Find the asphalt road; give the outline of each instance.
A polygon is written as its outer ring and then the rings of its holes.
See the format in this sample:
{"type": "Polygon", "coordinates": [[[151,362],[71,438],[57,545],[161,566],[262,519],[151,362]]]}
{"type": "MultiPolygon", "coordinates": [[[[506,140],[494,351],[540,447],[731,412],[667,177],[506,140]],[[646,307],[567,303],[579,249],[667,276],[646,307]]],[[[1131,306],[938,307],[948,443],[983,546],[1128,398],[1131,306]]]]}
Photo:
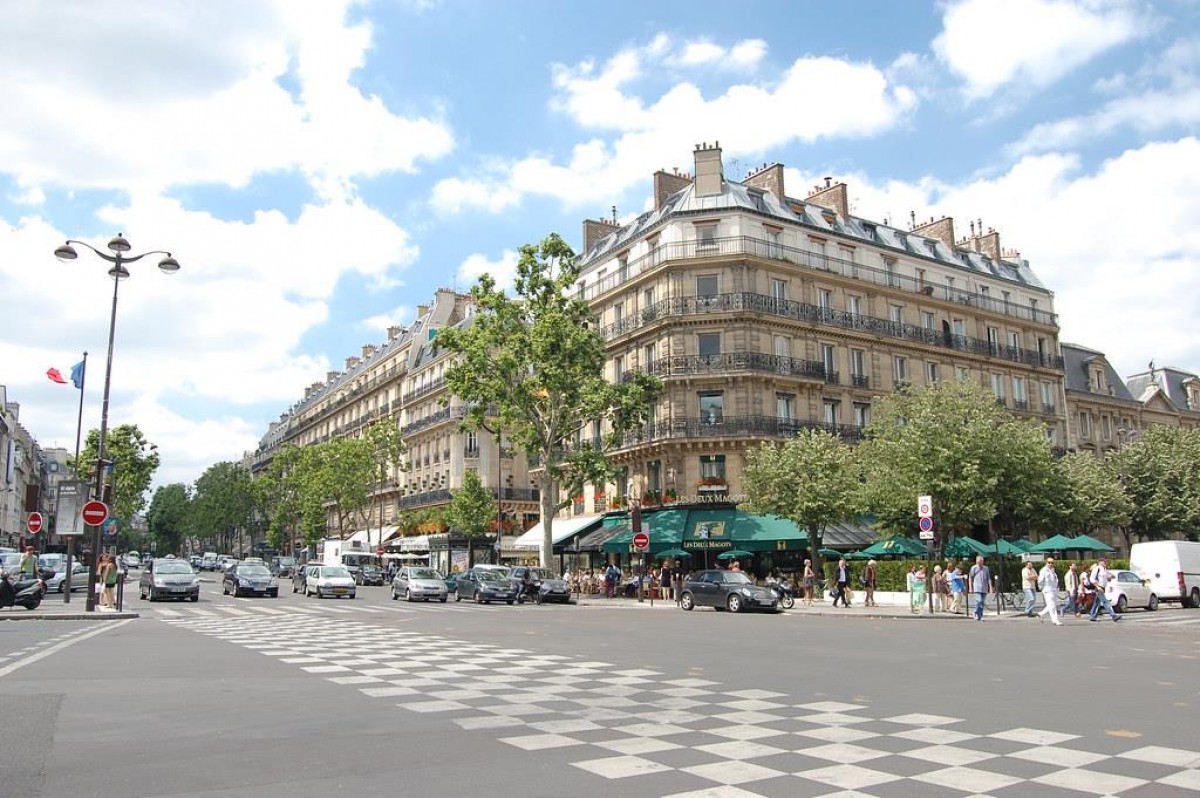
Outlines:
{"type": "Polygon", "coordinates": [[[387,588],[361,588],[358,600],[320,600],[291,595],[287,580],[279,599],[221,597],[218,583],[206,583],[199,604],[129,601],[142,618],[102,623],[39,621],[0,624],[0,703],[9,737],[0,748],[0,796],[222,796],[465,796],[512,790],[523,796],[686,796],[692,798],[841,795],[1144,796],[1189,795],[1200,789],[1196,674],[1200,644],[1187,610],[1165,610],[1117,624],[1072,621],[1058,628],[1032,621],[943,622],[691,612],[620,602],[602,606],[413,605],[389,601],[387,588]]]}

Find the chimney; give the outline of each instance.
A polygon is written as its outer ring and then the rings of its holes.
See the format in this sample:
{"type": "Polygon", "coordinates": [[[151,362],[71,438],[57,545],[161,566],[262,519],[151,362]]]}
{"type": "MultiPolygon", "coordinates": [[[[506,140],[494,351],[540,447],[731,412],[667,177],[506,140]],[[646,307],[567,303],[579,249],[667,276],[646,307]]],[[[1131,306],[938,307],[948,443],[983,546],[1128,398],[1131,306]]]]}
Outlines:
{"type": "Polygon", "coordinates": [[[423,317],[427,314],[429,310],[429,306],[424,304],[417,305],[416,317],[419,319],[423,317]]]}
{"type": "Polygon", "coordinates": [[[387,332],[388,340],[391,341],[396,339],[403,333],[404,329],[402,326],[395,325],[387,327],[387,332]]]}
{"type": "Polygon", "coordinates": [[[941,241],[948,248],[953,250],[957,243],[954,235],[953,218],[944,215],[941,219],[936,220],[932,219],[928,222],[914,227],[913,232],[941,241]]]}
{"type": "Polygon", "coordinates": [[[364,344],[361,351],[362,353],[362,358],[366,359],[374,355],[378,348],[373,344],[364,344]]]}
{"type": "Polygon", "coordinates": [[[695,170],[695,195],[699,197],[716,196],[722,193],[724,179],[721,152],[719,142],[715,142],[711,147],[706,143],[697,146],[694,152],[695,170]]]}
{"type": "Polygon", "coordinates": [[[773,194],[782,204],[785,200],[784,177],[784,168],[781,164],[775,163],[764,167],[748,176],[743,182],[747,186],[761,188],[773,194]]]}
{"type": "Polygon", "coordinates": [[[985,255],[995,262],[999,262],[1002,258],[999,235],[998,231],[989,228],[986,234],[982,234],[982,226],[981,229],[981,234],[975,238],[975,250],[985,255]]]}
{"type": "MultiPolygon", "coordinates": [[[[329,383],[336,379],[340,374],[340,372],[334,371],[328,371],[326,375],[325,382],[329,383]]],[[[314,384],[319,387],[320,383],[314,384]]]]}
{"type": "Polygon", "coordinates": [[[610,220],[604,219],[599,219],[595,220],[585,219],[583,223],[583,252],[585,253],[589,251],[595,243],[607,236],[619,228],[619,225],[610,220]]]}
{"type": "Polygon", "coordinates": [[[360,358],[356,356],[350,356],[345,359],[345,369],[348,371],[360,364],[360,358]]]}
{"type": "Polygon", "coordinates": [[[832,177],[825,177],[825,186],[816,186],[807,198],[808,202],[833,210],[843,218],[848,217],[848,188],[843,182],[833,183],[832,177]]]}
{"type": "Polygon", "coordinates": [[[668,198],[692,183],[692,178],[688,174],[670,173],[660,170],[653,175],[653,191],[655,202],[655,209],[659,210],[664,206],[668,198]]]}

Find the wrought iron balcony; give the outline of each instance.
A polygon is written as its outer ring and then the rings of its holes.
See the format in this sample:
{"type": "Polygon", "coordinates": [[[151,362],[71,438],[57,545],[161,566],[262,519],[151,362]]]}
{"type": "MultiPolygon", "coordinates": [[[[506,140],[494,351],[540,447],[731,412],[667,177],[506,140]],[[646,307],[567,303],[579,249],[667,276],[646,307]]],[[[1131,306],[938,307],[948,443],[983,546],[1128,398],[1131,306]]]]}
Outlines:
{"type": "Polygon", "coordinates": [[[406,403],[422,397],[441,389],[445,386],[445,378],[441,377],[436,379],[429,383],[411,391],[403,395],[403,402],[406,403]]]}
{"type": "Polygon", "coordinates": [[[737,352],[712,355],[680,355],[657,358],[648,368],[649,374],[664,377],[749,371],[807,377],[823,380],[827,377],[823,363],[763,353],[745,352],[737,352]]]}
{"type": "Polygon", "coordinates": [[[466,417],[466,409],[462,407],[448,407],[401,427],[401,436],[407,436],[439,423],[452,420],[459,420],[466,417]]]}
{"type": "Polygon", "coordinates": [[[690,417],[651,422],[638,431],[627,434],[623,440],[623,447],[632,447],[644,444],[669,440],[731,438],[789,438],[806,429],[820,429],[825,430],[849,442],[856,442],[862,438],[862,428],[855,426],[771,416],[725,416],[717,419],[690,417]]]}
{"type": "Polygon", "coordinates": [[[397,502],[400,509],[407,509],[435,504],[450,502],[452,497],[450,491],[445,489],[438,489],[430,491],[409,495],[401,497],[397,502]]]}
{"type": "Polygon", "coordinates": [[[856,388],[870,388],[870,377],[864,374],[852,374],[852,386],[856,388]]]}
{"type": "Polygon", "coordinates": [[[1029,402],[1026,400],[1014,400],[1013,405],[1013,409],[1017,411],[1028,411],[1030,408],[1029,402]]]}

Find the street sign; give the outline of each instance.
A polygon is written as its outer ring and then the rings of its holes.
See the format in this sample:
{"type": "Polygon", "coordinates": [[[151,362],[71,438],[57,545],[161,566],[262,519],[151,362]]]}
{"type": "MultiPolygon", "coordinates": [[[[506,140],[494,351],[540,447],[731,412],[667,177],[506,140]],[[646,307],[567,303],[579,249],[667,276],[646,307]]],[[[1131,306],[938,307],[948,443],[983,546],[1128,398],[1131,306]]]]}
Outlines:
{"type": "Polygon", "coordinates": [[[918,497],[918,516],[921,518],[932,517],[933,513],[933,508],[932,497],[928,495],[923,495],[918,497]]]}
{"type": "Polygon", "coordinates": [[[933,519],[927,516],[919,518],[919,538],[922,540],[934,540],[934,526],[933,519]]]}
{"type": "Polygon", "coordinates": [[[633,544],[636,549],[640,551],[647,549],[649,544],[649,537],[647,533],[639,532],[633,536],[633,544]]]}
{"type": "Polygon", "coordinates": [[[60,536],[80,536],[84,534],[84,526],[81,522],[81,509],[87,498],[87,491],[88,487],[85,483],[77,481],[64,481],[59,484],[54,519],[54,533],[60,536]]]}
{"type": "Polygon", "coordinates": [[[381,547],[377,547],[375,551],[377,555],[381,556],[385,554],[386,550],[384,547],[380,546],[381,547]]]}
{"type": "Polygon", "coordinates": [[[98,500],[92,500],[83,505],[82,512],[82,518],[85,523],[91,525],[100,525],[108,518],[108,507],[102,502],[98,500]]]}
{"type": "Polygon", "coordinates": [[[41,513],[34,511],[29,514],[26,525],[27,531],[31,534],[38,534],[43,528],[44,519],[41,513]]]}

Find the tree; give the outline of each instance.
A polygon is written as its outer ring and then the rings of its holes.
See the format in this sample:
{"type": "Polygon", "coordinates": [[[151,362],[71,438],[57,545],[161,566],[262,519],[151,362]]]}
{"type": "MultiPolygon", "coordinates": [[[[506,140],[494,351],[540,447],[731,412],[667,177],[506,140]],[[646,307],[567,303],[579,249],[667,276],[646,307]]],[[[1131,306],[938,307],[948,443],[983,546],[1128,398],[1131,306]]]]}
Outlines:
{"type": "MultiPolygon", "coordinates": [[[[153,476],[160,464],[160,457],[157,451],[157,445],[149,443],[137,426],[126,424],[108,430],[105,444],[107,467],[104,483],[112,486],[110,506],[110,516],[128,523],[134,514],[141,511],[146,505],[146,495],[153,476]]],[[[94,475],[99,445],[99,430],[90,430],[79,458],[79,468],[73,461],[69,464],[77,473],[94,475]]]]}
{"type": "Polygon", "coordinates": [[[1114,458],[1114,467],[1134,508],[1128,527],[1122,530],[1128,545],[1136,535],[1140,539],[1163,539],[1181,533],[1193,540],[1200,530],[1200,431],[1175,427],[1153,426],[1146,429],[1134,443],[1122,449],[1114,458]]]}
{"type": "Polygon", "coordinates": [[[943,543],[948,533],[965,533],[978,524],[987,523],[1003,512],[1013,519],[1027,514],[1036,497],[1027,495],[1045,487],[1046,474],[1051,473],[1049,444],[1041,430],[1011,416],[987,389],[968,381],[943,381],[918,389],[906,389],[885,397],[874,407],[874,415],[859,453],[865,479],[867,508],[878,516],[882,527],[908,531],[913,528],[918,495],[932,495],[937,533],[943,543]]]}
{"type": "Polygon", "coordinates": [[[228,462],[219,462],[209,467],[195,482],[192,503],[191,522],[197,537],[214,539],[219,542],[222,551],[229,551],[232,546],[233,530],[249,528],[257,503],[254,488],[248,471],[239,464],[228,462]]]}
{"type": "Polygon", "coordinates": [[[146,517],[151,537],[155,543],[155,552],[181,552],[181,543],[189,530],[190,498],[187,486],[182,483],[174,483],[155,489],[146,517]]]}
{"type": "Polygon", "coordinates": [[[255,486],[268,523],[267,536],[269,545],[279,550],[294,554],[292,545],[303,518],[299,479],[295,475],[303,451],[290,443],[280,449],[272,459],[265,473],[255,480],[255,486]]]}
{"type": "Polygon", "coordinates": [[[374,483],[377,460],[373,444],[364,437],[341,437],[308,448],[308,456],[302,458],[300,472],[302,489],[310,515],[318,502],[332,512],[334,522],[333,533],[343,541],[353,530],[348,527],[353,515],[362,511],[369,497],[369,486],[374,483]]]}
{"type": "MultiPolygon", "coordinates": [[[[388,417],[379,420],[367,427],[364,436],[371,448],[373,458],[379,478],[379,486],[382,490],[388,471],[396,472],[405,470],[404,456],[407,450],[395,419],[388,417]]],[[[380,531],[380,545],[382,543],[383,512],[381,508],[379,521],[380,531]]],[[[368,526],[372,508],[364,507],[364,516],[368,526]]]]}
{"type": "Polygon", "coordinates": [[[500,429],[542,469],[540,502],[544,533],[540,557],[543,567],[551,564],[553,515],[587,484],[600,484],[613,473],[605,454],[621,444],[626,434],[644,424],[662,382],[643,372],[629,372],[615,385],[604,380],[605,351],[595,316],[576,286],[581,271],[574,251],[556,234],[551,234],[540,243],[521,246],[513,299],[497,288],[490,275],[482,275],[470,292],[477,311],[468,325],[438,330],[437,345],[459,356],[446,373],[446,382],[453,395],[467,403],[466,429],[500,429]],[[587,431],[596,423],[600,435],[587,431]]]}
{"type": "Polygon", "coordinates": [[[1067,500],[1060,520],[1064,528],[1087,534],[1099,528],[1110,527],[1127,528],[1132,517],[1134,506],[1121,483],[1116,467],[1117,458],[1112,456],[1098,458],[1088,452],[1071,452],[1056,462],[1067,500]]]}
{"type": "Polygon", "coordinates": [[[448,524],[468,537],[481,537],[487,532],[490,522],[496,518],[496,499],[483,485],[479,473],[474,470],[469,470],[464,473],[462,486],[453,495],[452,500],[444,516],[448,524]]]}
{"type": "Polygon", "coordinates": [[[807,531],[810,554],[819,573],[820,567],[820,549],[823,545],[823,532],[828,524],[849,520],[859,513],[861,492],[855,453],[845,442],[823,430],[803,430],[782,445],[767,443],[747,452],[744,482],[748,499],[747,506],[752,512],[777,515],[792,521],[807,531]]]}

